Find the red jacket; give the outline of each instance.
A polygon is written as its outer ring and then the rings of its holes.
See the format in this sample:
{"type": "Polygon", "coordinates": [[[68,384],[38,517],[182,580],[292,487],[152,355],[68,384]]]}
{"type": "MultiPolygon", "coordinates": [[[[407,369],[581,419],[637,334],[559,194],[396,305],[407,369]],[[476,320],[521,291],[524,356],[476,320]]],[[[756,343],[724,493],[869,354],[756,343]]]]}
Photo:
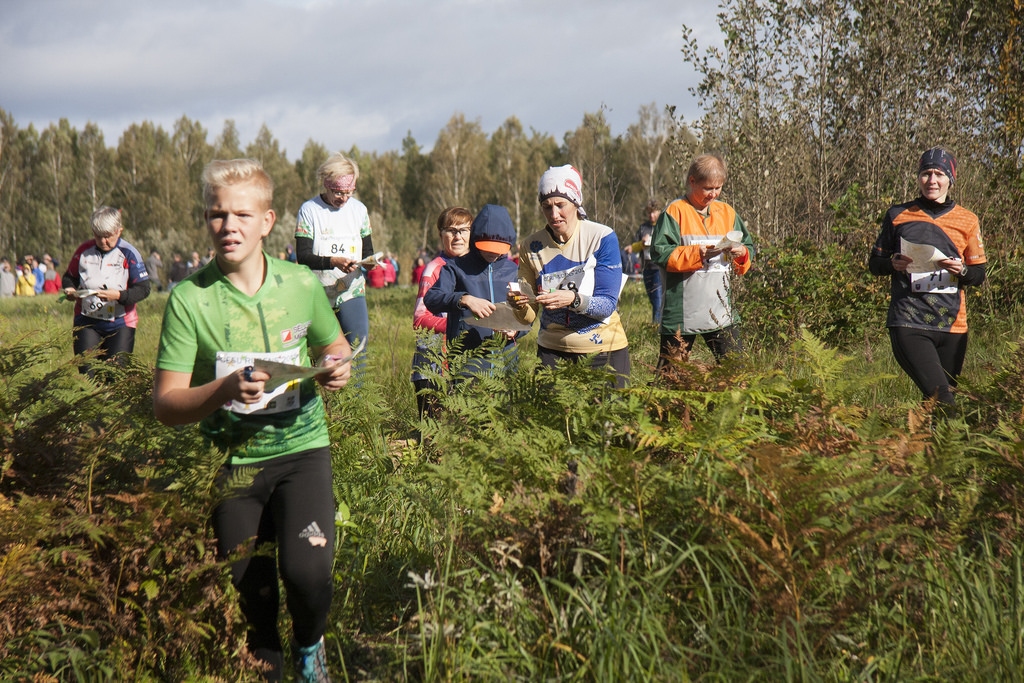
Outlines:
{"type": "Polygon", "coordinates": [[[366,275],[367,285],[372,288],[383,288],[386,286],[385,277],[385,269],[380,265],[378,265],[369,270],[366,275]]]}

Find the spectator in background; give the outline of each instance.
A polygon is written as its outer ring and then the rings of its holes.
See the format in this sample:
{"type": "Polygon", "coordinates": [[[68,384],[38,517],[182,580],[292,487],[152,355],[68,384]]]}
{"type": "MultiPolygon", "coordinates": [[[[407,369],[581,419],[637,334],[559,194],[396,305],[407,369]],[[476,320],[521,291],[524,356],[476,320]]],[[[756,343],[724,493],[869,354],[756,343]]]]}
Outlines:
{"type": "Polygon", "coordinates": [[[33,254],[27,254],[24,258],[24,263],[28,264],[32,271],[34,286],[34,294],[41,294],[42,292],[44,276],[44,272],[40,267],[40,263],[33,254]]]}
{"type": "Polygon", "coordinates": [[[163,282],[161,273],[163,266],[161,256],[157,249],[152,249],[150,254],[146,261],[146,267],[151,283],[156,287],[157,291],[163,291],[163,282]]]}
{"type": "Polygon", "coordinates": [[[417,256],[413,269],[411,279],[411,283],[417,288],[422,278],[423,273],[426,267],[426,263],[424,257],[420,256],[417,256]]]}
{"type": "Polygon", "coordinates": [[[659,369],[681,348],[688,354],[697,336],[701,337],[718,361],[726,354],[742,349],[738,316],[732,307],[730,279],[732,274],[743,275],[750,270],[754,251],[752,240],[744,222],[733,208],[717,199],[727,178],[726,163],[716,155],[704,154],[694,159],[687,173],[687,194],[671,203],[658,218],[652,240],[651,257],[665,272],[664,295],[660,335],[659,369]],[[717,246],[731,233],[739,238],[724,248],[717,246]]]}
{"type": "Polygon", "coordinates": [[[133,246],[121,238],[123,231],[120,210],[105,206],[98,209],[92,214],[91,223],[94,238],[80,245],[70,260],[62,279],[64,295],[75,300],[73,343],[75,355],[80,355],[91,349],[100,348],[99,358],[110,359],[121,353],[131,353],[134,349],[135,335],[138,319],[136,304],[150,294],[151,286],[141,253],[133,246]],[[79,299],[79,291],[89,292],[79,299]]]}
{"type": "Polygon", "coordinates": [[[434,314],[427,309],[423,301],[426,294],[437,280],[444,265],[452,259],[463,256],[468,252],[471,226],[473,216],[467,209],[460,207],[449,207],[438,216],[437,225],[441,247],[440,254],[423,269],[418,285],[418,295],[414,306],[413,321],[414,330],[429,332],[417,334],[416,350],[413,359],[412,381],[416,393],[418,413],[421,419],[426,415],[433,417],[437,414],[436,402],[431,399],[429,391],[438,389],[432,378],[424,374],[428,369],[436,374],[440,372],[440,368],[429,360],[429,354],[439,355],[443,351],[447,320],[447,313],[434,314]]]}
{"type": "Polygon", "coordinates": [[[187,265],[187,274],[190,275],[195,272],[199,270],[203,265],[199,254],[197,251],[192,251],[190,259],[187,265]]]}
{"type": "Polygon", "coordinates": [[[390,264],[394,273],[394,277],[390,284],[397,284],[400,273],[401,272],[400,267],[398,260],[394,257],[390,251],[386,251],[385,254],[385,258],[390,264]]]}
{"type": "Polygon", "coordinates": [[[42,294],[58,294],[61,290],[61,285],[60,280],[57,279],[57,273],[45,264],[41,264],[40,268],[43,272],[44,277],[42,294]]]}
{"type": "Polygon", "coordinates": [[[25,261],[19,267],[19,272],[16,281],[15,296],[36,296],[35,286],[36,280],[31,263],[25,261]]]}
{"type": "Polygon", "coordinates": [[[212,248],[208,248],[206,255],[200,259],[200,267],[207,265],[210,261],[214,260],[215,256],[215,252],[212,248]]]}
{"type": "Polygon", "coordinates": [[[14,296],[17,283],[17,277],[8,258],[5,257],[0,260],[0,298],[10,297],[14,296]]]}
{"type": "Polygon", "coordinates": [[[386,276],[386,270],[383,263],[381,263],[368,270],[365,277],[366,279],[366,283],[370,288],[379,289],[385,288],[387,284],[385,280],[386,276]]]}
{"type": "Polygon", "coordinates": [[[285,248],[285,260],[295,263],[297,259],[294,247],[289,243],[285,248]]]}
{"type": "Polygon", "coordinates": [[[176,284],[184,280],[188,275],[188,266],[179,252],[172,253],[172,263],[169,269],[168,276],[168,291],[172,291],[176,284]]]}
{"type": "Polygon", "coordinates": [[[651,199],[644,208],[644,221],[637,230],[636,240],[625,248],[626,252],[639,256],[641,260],[641,272],[645,288],[652,307],[652,322],[656,325],[660,325],[663,300],[663,288],[661,274],[658,264],[651,259],[651,245],[654,227],[661,211],[661,204],[651,199]]]}
{"type": "Polygon", "coordinates": [[[59,262],[48,253],[43,253],[41,268],[45,265],[43,291],[50,293],[58,292],[60,289],[60,275],[58,271],[59,262]],[[52,284],[48,286],[46,282],[55,281],[55,285],[52,284]]]}
{"type": "Polygon", "coordinates": [[[397,282],[397,271],[395,267],[395,262],[389,254],[384,257],[380,263],[384,273],[384,287],[393,287],[397,282]]]}

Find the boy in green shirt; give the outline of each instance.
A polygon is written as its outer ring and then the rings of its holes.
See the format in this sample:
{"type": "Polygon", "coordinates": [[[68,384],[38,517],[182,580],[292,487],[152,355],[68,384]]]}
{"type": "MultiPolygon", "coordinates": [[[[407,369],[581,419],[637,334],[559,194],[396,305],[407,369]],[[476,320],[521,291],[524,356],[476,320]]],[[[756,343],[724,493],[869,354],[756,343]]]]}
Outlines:
{"type": "Polygon", "coordinates": [[[240,594],[242,607],[250,626],[249,651],[268,666],[267,680],[280,680],[283,657],[278,625],[278,569],[286,590],[287,605],[293,621],[293,637],[299,681],[328,681],[323,641],[331,599],[335,509],[332,487],[330,448],[323,404],[311,378],[272,383],[268,362],[304,367],[325,366],[315,378],[326,390],[338,390],[348,382],[350,349],[318,280],[307,268],[266,256],[262,244],[277,218],[271,207],[273,182],[257,161],[242,159],[210,162],[203,173],[206,223],[217,257],[178,284],[171,293],[165,311],[156,366],[153,409],[158,420],[169,426],[199,422],[202,433],[228,457],[219,481],[225,485],[239,468],[256,473],[248,488],[230,491],[214,510],[213,521],[220,557],[227,557],[241,546],[249,552],[267,543],[277,543],[277,557],[248,552],[232,566],[232,579],[240,594]]]}

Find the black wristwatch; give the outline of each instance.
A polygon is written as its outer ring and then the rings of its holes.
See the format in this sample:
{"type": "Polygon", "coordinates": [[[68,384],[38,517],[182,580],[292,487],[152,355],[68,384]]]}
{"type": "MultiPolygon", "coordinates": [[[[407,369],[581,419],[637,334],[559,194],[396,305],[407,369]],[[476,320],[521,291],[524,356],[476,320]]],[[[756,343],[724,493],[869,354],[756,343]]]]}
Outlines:
{"type": "Polygon", "coordinates": [[[574,291],[574,299],[570,306],[570,307],[577,310],[581,302],[580,296],[578,292],[574,291]]]}

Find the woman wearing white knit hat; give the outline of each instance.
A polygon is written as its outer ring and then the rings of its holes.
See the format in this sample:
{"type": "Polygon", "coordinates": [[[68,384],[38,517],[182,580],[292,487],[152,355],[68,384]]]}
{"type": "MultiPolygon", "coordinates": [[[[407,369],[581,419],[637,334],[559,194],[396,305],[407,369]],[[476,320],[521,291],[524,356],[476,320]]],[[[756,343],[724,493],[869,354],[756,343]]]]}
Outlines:
{"type": "Polygon", "coordinates": [[[560,358],[576,362],[586,360],[593,367],[608,367],[614,372],[616,387],[624,387],[630,373],[628,342],[617,309],[623,278],[619,243],[615,232],[607,226],[588,220],[583,206],[582,181],[579,172],[570,165],[548,168],[539,181],[538,198],[547,226],[526,238],[520,245],[520,285],[525,291],[509,293],[509,303],[516,309],[518,318],[528,324],[539,316],[541,325],[538,337],[538,357],[545,366],[553,367],[560,358]]]}

